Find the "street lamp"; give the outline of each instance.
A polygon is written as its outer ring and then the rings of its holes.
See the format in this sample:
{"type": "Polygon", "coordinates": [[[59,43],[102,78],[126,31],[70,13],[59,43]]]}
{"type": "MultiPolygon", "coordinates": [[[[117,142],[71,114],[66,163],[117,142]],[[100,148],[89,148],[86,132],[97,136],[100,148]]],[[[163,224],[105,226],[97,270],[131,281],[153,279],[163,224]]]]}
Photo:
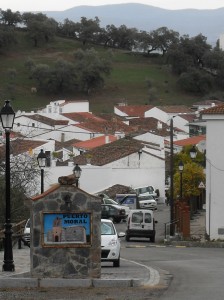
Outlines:
{"type": "Polygon", "coordinates": [[[45,151],[44,153],[42,148],[41,150],[37,157],[38,164],[41,170],[41,193],[45,192],[44,191],[44,169],[46,165],[46,156],[45,151]]]}
{"type": "Polygon", "coordinates": [[[173,236],[174,234],[174,179],[174,159],[173,142],[173,118],[171,118],[170,121],[170,235],[173,236]]]}
{"type": "Polygon", "coordinates": [[[197,155],[197,151],[194,145],[190,150],[190,157],[193,159],[195,159],[197,155]]]}
{"type": "Polygon", "coordinates": [[[181,160],[178,166],[180,173],[180,199],[181,201],[183,196],[182,189],[183,186],[182,175],[184,167],[184,165],[182,161],[181,160]]]}
{"type": "Polygon", "coordinates": [[[5,232],[4,247],[4,261],[2,271],[15,271],[14,261],[13,261],[12,238],[12,226],[11,222],[10,191],[10,132],[13,127],[15,115],[15,113],[10,104],[10,100],[6,100],[4,107],[0,110],[0,115],[2,126],[5,130],[6,142],[5,165],[5,199],[6,203],[5,218],[5,223],[4,225],[5,229],[4,234],[5,232]]]}
{"type": "Polygon", "coordinates": [[[76,187],[78,187],[79,183],[79,179],[81,176],[82,169],[80,168],[78,164],[76,164],[73,170],[73,172],[76,178],[76,187]]]}

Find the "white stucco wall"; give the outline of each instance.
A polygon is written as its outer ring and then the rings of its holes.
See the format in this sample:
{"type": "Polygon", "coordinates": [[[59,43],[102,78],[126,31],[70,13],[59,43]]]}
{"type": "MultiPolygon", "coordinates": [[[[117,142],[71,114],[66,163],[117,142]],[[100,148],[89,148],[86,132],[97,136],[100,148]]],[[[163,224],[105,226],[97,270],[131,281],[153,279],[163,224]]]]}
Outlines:
{"type": "Polygon", "coordinates": [[[81,112],[89,112],[89,103],[87,100],[73,101],[70,102],[66,100],[54,100],[56,101],[52,101],[42,110],[39,111],[47,114],[62,113],[81,112]]]}
{"type": "Polygon", "coordinates": [[[117,115],[122,116],[126,116],[128,115],[120,110],[118,109],[120,108],[114,107],[114,113],[117,115]]]}
{"type": "MultiPolygon", "coordinates": [[[[80,166],[82,170],[82,174],[80,180],[80,188],[91,194],[93,194],[116,184],[119,184],[134,187],[139,186],[152,185],[160,190],[161,201],[164,201],[165,185],[165,162],[163,159],[159,159],[146,153],[143,153],[140,159],[140,164],[138,153],[135,153],[128,158],[124,158],[106,166],[99,167],[90,165],[80,166]]],[[[45,169],[46,176],[45,177],[45,190],[49,188],[53,184],[58,183],[58,177],[71,174],[74,167],[72,164],[71,166],[61,167],[53,167],[45,169]]],[[[40,190],[39,186],[38,190],[40,190]]]]}
{"type": "Polygon", "coordinates": [[[161,121],[168,124],[169,125],[168,123],[169,117],[167,113],[156,107],[153,108],[145,112],[145,117],[152,117],[161,121]]]}
{"type": "Polygon", "coordinates": [[[206,150],[206,232],[210,235],[210,239],[220,239],[224,240],[224,198],[223,194],[224,172],[224,161],[223,157],[224,141],[224,115],[208,116],[204,115],[202,119],[207,119],[206,150]],[[222,234],[217,233],[222,230],[222,234]]]}

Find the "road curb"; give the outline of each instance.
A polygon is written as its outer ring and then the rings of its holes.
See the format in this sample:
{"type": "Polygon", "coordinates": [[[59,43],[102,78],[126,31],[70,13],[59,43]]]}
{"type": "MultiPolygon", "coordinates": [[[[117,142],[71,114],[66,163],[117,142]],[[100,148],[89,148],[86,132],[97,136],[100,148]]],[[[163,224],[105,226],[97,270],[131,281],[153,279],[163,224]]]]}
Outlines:
{"type": "Polygon", "coordinates": [[[137,279],[79,279],[75,279],[53,278],[13,278],[7,277],[9,278],[1,278],[0,283],[0,289],[14,289],[23,288],[27,289],[34,288],[88,288],[92,287],[96,288],[105,287],[131,287],[129,288],[142,286],[146,284],[148,285],[151,282],[145,280],[137,279]]]}

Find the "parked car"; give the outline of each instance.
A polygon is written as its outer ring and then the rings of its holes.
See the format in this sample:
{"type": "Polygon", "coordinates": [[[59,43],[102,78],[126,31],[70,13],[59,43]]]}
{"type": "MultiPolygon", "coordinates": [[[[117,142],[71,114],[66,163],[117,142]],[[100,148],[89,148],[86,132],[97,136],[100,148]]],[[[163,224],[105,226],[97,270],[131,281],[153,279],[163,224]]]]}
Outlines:
{"type": "Polygon", "coordinates": [[[24,237],[25,242],[30,243],[30,219],[28,219],[25,225],[24,230],[24,234],[23,239],[24,237]]]}
{"type": "Polygon", "coordinates": [[[121,208],[122,210],[122,208],[125,209],[126,216],[129,214],[130,210],[131,209],[127,206],[119,204],[118,202],[112,199],[105,197],[106,198],[102,197],[101,198],[101,204],[110,204],[120,206],[121,208]]]}
{"type": "Polygon", "coordinates": [[[134,189],[137,195],[140,196],[146,196],[148,195],[153,196],[156,201],[158,201],[158,192],[157,194],[153,186],[144,186],[142,187],[138,187],[134,189]]]}
{"type": "Polygon", "coordinates": [[[155,243],[155,235],[156,233],[155,228],[155,224],[158,222],[154,220],[154,214],[152,210],[138,209],[134,210],[131,210],[128,216],[127,223],[126,237],[126,241],[130,241],[130,238],[135,237],[142,237],[149,238],[151,242],[155,243]]]}
{"type": "Polygon", "coordinates": [[[104,219],[109,219],[116,223],[122,222],[121,221],[126,219],[127,215],[126,214],[125,209],[121,208],[122,207],[118,205],[106,204],[102,204],[101,207],[101,218],[104,219]]]}
{"type": "Polygon", "coordinates": [[[118,235],[116,229],[112,221],[110,220],[105,219],[101,219],[101,261],[103,262],[107,261],[109,262],[113,262],[113,266],[116,267],[120,267],[120,251],[121,247],[120,242],[120,238],[125,236],[125,233],[121,232],[118,235]]]}
{"type": "Polygon", "coordinates": [[[149,195],[145,196],[139,196],[139,202],[140,208],[147,209],[157,210],[157,202],[154,198],[153,196],[149,195]]]}
{"type": "Polygon", "coordinates": [[[133,193],[134,194],[116,194],[116,199],[120,205],[125,206],[130,208],[128,209],[136,209],[140,208],[137,194],[133,193]]]}

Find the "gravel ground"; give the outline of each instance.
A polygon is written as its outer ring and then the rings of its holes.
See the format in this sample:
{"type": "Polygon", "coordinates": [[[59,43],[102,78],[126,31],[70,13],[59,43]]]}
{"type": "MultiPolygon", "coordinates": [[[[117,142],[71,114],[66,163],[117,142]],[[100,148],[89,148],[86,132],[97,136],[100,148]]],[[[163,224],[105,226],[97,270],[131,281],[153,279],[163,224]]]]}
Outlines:
{"type": "Polygon", "coordinates": [[[120,288],[116,290],[113,288],[86,288],[62,289],[64,288],[56,289],[28,289],[0,290],[0,299],[3,300],[66,300],[73,300],[71,299],[80,300],[136,300],[136,299],[143,300],[154,300],[159,298],[166,288],[158,286],[154,287],[150,287],[144,286],[145,287],[131,288],[120,288]]]}

